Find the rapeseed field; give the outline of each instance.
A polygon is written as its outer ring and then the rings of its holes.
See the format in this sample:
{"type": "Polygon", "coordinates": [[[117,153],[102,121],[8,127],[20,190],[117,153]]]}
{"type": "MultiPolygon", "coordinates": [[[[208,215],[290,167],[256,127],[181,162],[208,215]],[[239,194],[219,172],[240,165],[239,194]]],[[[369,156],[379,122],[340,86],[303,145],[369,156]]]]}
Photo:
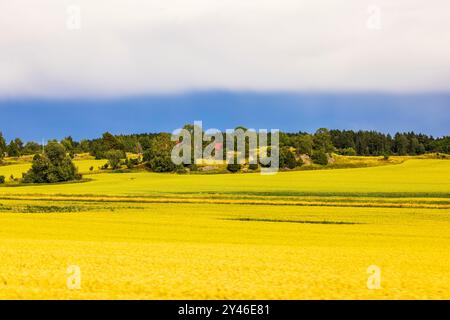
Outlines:
{"type": "MultiPolygon", "coordinates": [[[[450,160],[411,159],[399,164],[360,168],[282,172],[273,176],[262,176],[258,174],[184,175],[141,172],[86,174],[86,182],[46,185],[0,186],[0,298],[7,299],[325,299],[450,299],[450,160]],[[379,286],[371,287],[373,265],[379,270],[379,286]],[[76,276],[76,286],[70,285],[76,276]]],[[[0,175],[21,174],[27,163],[0,167],[0,175]]],[[[97,169],[102,164],[89,160],[76,161],[82,172],[88,172],[91,166],[97,169]]]]}

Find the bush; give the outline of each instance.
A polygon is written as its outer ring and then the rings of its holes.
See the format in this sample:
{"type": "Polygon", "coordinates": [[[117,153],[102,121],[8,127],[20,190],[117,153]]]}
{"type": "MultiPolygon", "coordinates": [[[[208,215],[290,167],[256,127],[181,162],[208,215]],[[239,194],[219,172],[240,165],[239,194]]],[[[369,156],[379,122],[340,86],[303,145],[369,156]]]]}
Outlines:
{"type": "Polygon", "coordinates": [[[299,167],[300,167],[304,165],[304,162],[302,158],[300,157],[299,157],[296,162],[298,168],[299,167]]]}
{"type": "Polygon", "coordinates": [[[100,160],[105,158],[105,156],[104,152],[95,151],[90,154],[93,155],[95,158],[95,160],[100,160]]]}
{"type": "Polygon", "coordinates": [[[90,172],[91,170],[91,173],[94,169],[94,167],[92,165],[89,169],[90,172]]]}
{"type": "Polygon", "coordinates": [[[326,153],[322,151],[315,151],[312,156],[312,159],[315,164],[323,165],[327,165],[328,163],[328,157],[326,153]]]}
{"type": "Polygon", "coordinates": [[[125,163],[128,169],[131,169],[139,164],[139,159],[134,158],[132,159],[127,159],[125,163]]]}
{"type": "Polygon", "coordinates": [[[187,169],[182,165],[177,165],[175,169],[175,172],[179,174],[183,174],[187,173],[187,169]]]}
{"type": "Polygon", "coordinates": [[[255,171],[253,170],[258,170],[259,167],[258,164],[249,164],[249,169],[255,171]]]}
{"type": "Polygon", "coordinates": [[[342,155],[351,156],[356,156],[357,154],[354,148],[348,147],[350,148],[345,148],[340,150],[340,152],[342,155]]]}
{"type": "Polygon", "coordinates": [[[1,175],[0,178],[0,184],[4,184],[5,182],[5,176],[1,175]]]}
{"type": "Polygon", "coordinates": [[[241,165],[239,164],[235,164],[229,163],[227,166],[227,170],[233,173],[235,173],[239,171],[240,169],[241,171],[241,165]]]}
{"type": "Polygon", "coordinates": [[[148,162],[148,166],[150,167],[152,171],[157,172],[171,172],[175,170],[175,165],[172,161],[171,157],[167,156],[157,156],[148,162]]]}

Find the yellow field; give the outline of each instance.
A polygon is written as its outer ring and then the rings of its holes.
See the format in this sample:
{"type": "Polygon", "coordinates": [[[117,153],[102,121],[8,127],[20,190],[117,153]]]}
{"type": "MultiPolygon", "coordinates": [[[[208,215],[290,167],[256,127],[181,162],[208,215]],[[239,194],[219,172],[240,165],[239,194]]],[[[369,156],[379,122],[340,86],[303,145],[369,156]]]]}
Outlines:
{"type": "MultiPolygon", "coordinates": [[[[214,299],[311,299],[450,298],[450,160],[407,160],[403,164],[354,169],[284,172],[271,177],[253,174],[197,175],[155,174],[142,172],[130,173],[101,173],[85,176],[92,181],[80,183],[33,186],[0,187],[0,298],[37,298],[214,299]],[[368,267],[374,265],[381,269],[381,289],[367,289],[368,267]],[[79,266],[81,273],[81,287],[73,290],[67,286],[67,267],[79,266]]],[[[0,167],[0,175],[10,176],[14,166],[0,167]]]]}

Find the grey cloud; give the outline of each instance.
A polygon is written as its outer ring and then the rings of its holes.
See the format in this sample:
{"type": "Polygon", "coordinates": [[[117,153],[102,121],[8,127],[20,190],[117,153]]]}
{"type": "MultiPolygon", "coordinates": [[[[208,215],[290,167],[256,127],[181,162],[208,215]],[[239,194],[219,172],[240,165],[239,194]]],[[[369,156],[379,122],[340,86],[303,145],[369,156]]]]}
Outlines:
{"type": "Polygon", "coordinates": [[[48,0],[16,0],[0,3],[0,96],[31,96],[48,97],[71,96],[115,96],[215,89],[268,91],[272,90],[303,91],[375,91],[408,92],[445,91],[450,90],[450,3],[446,0],[435,0],[432,5],[421,0],[375,1],[349,0],[345,1],[325,0],[305,1],[281,0],[277,1],[259,0],[187,0],[119,1],[82,0],[74,1],[48,0]],[[67,30],[67,5],[78,4],[81,10],[81,30],[67,30]],[[367,29],[368,7],[374,3],[381,9],[381,30],[367,29]]]}

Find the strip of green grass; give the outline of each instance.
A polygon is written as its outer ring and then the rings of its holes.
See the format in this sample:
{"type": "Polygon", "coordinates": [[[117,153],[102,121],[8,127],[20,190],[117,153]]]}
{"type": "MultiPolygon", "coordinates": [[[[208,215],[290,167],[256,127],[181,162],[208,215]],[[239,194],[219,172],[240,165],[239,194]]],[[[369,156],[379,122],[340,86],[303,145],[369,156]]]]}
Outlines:
{"type": "Polygon", "coordinates": [[[250,222],[261,222],[282,223],[289,223],[310,224],[321,224],[330,225],[328,224],[335,225],[354,225],[361,224],[363,223],[355,222],[333,221],[325,220],[321,221],[311,220],[289,220],[277,219],[257,218],[228,218],[223,220],[250,222]]]}

